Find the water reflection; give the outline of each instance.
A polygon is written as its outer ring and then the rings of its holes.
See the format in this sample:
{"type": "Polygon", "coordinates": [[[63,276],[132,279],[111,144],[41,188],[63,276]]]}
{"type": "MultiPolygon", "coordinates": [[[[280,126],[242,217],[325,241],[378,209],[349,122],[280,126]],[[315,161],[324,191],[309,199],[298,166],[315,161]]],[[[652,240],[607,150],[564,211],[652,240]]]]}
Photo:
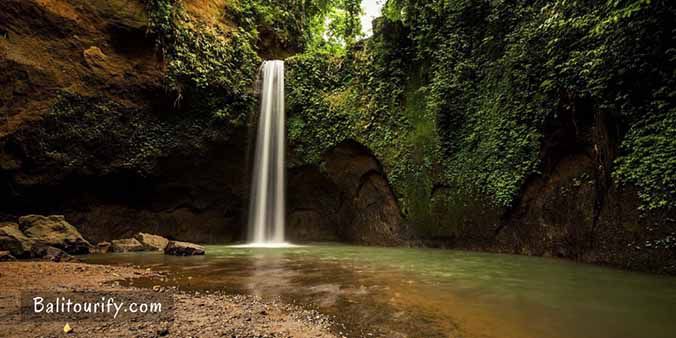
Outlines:
{"type": "MultiPolygon", "coordinates": [[[[92,262],[113,263],[131,263],[175,271],[176,280],[168,281],[183,288],[248,293],[264,297],[276,296],[288,301],[315,308],[338,319],[351,336],[422,337],[508,337],[542,338],[587,337],[601,338],[676,337],[676,279],[621,271],[549,259],[438,250],[322,246],[282,249],[252,249],[219,247],[208,247],[206,257],[172,257],[159,254],[133,254],[93,256],[86,259],[92,262]]],[[[157,281],[144,281],[150,285],[157,281]]]]}

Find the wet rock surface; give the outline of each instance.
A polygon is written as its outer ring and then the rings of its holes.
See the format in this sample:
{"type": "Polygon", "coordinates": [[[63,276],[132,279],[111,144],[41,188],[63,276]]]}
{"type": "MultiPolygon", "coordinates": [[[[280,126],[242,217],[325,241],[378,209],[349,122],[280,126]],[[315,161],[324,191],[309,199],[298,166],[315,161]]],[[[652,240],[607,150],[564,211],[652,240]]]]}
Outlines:
{"type": "Polygon", "coordinates": [[[562,97],[558,115],[545,126],[540,152],[541,168],[526,179],[512,205],[500,208],[479,193],[459,192],[454,186],[440,185],[434,188],[430,199],[431,215],[425,224],[435,230],[428,234],[417,234],[410,243],[414,245],[539,256],[548,256],[631,269],[671,274],[676,274],[676,245],[671,244],[676,233],[676,209],[642,210],[638,192],[635,187],[617,185],[612,176],[614,162],[619,154],[617,134],[619,121],[613,118],[599,116],[590,102],[579,98],[562,97]]]}
{"type": "Polygon", "coordinates": [[[187,256],[204,255],[205,251],[204,247],[196,244],[186,242],[174,241],[170,241],[164,250],[164,253],[168,255],[181,256],[187,256]]]}
{"type": "Polygon", "coordinates": [[[394,245],[400,243],[402,218],[393,192],[390,187],[380,163],[372,153],[365,147],[353,141],[345,141],[323,155],[324,166],[328,176],[336,185],[344,196],[344,201],[338,210],[340,221],[339,234],[342,240],[361,244],[394,245]]]}
{"type": "Polygon", "coordinates": [[[110,250],[112,252],[122,253],[127,252],[137,252],[146,250],[145,246],[140,242],[134,238],[130,238],[126,239],[122,239],[116,240],[111,241],[111,245],[110,250]]]}

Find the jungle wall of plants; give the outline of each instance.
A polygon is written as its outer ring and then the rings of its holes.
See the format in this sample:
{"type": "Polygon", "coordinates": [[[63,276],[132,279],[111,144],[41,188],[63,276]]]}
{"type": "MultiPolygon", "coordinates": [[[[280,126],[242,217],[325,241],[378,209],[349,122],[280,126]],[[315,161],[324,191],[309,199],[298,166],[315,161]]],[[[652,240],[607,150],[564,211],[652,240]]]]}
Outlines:
{"type": "Polygon", "coordinates": [[[563,106],[584,102],[587,113],[606,116],[614,122],[619,151],[610,161],[609,175],[614,183],[638,188],[644,210],[676,207],[676,148],[675,67],[675,7],[670,1],[632,0],[622,1],[388,0],[371,38],[359,41],[359,0],[310,0],[306,1],[228,0],[222,13],[227,26],[207,25],[188,14],[180,0],[146,0],[150,30],[167,62],[167,88],[175,93],[175,107],[187,106],[187,113],[216,118],[240,126],[255,106],[253,91],[262,39],[274,39],[280,47],[298,54],[287,59],[288,127],[292,149],[301,163],[321,163],[321,153],[349,138],[366,145],[381,160],[407,219],[422,228],[439,226],[434,217],[435,204],[461,208],[472,200],[500,210],[513,207],[528,178],[541,172],[545,127],[558,117],[563,106]],[[441,189],[451,192],[440,202],[434,192],[441,189]]]}
{"type": "MultiPolygon", "coordinates": [[[[167,68],[166,88],[174,94],[175,100],[174,105],[177,109],[182,106],[189,107],[190,113],[215,117],[239,125],[244,122],[247,112],[255,102],[251,89],[257,67],[260,61],[254,47],[255,36],[252,31],[237,26],[227,27],[206,24],[188,14],[180,0],[145,0],[149,23],[149,34],[155,37],[158,49],[166,60],[167,68]],[[181,105],[186,98],[191,102],[187,105],[181,105]]],[[[223,16],[227,15],[224,8],[223,16]]]]}
{"type": "Polygon", "coordinates": [[[329,0],[234,0],[223,2],[221,25],[209,24],[196,18],[187,11],[182,0],[144,0],[148,19],[148,33],[156,39],[158,49],[166,60],[167,66],[166,88],[175,94],[175,106],[179,109],[184,100],[191,101],[183,106],[188,107],[189,113],[210,116],[241,125],[255,105],[253,90],[258,67],[263,60],[258,55],[266,52],[260,49],[261,39],[272,39],[279,49],[294,52],[305,50],[323,50],[336,49],[338,44],[344,44],[343,36],[356,36],[356,26],[359,22],[360,2],[356,0],[333,1],[329,0]]]}
{"type": "Polygon", "coordinates": [[[676,47],[676,11],[673,3],[665,0],[594,1],[420,0],[389,0],[371,38],[347,45],[343,53],[324,49],[314,49],[288,59],[289,136],[296,152],[304,163],[320,163],[323,152],[346,139],[354,139],[370,148],[383,164],[407,219],[422,230],[432,233],[440,229],[425,229],[433,224],[434,192],[442,187],[452,191],[443,203],[462,207],[469,198],[499,209],[513,206],[527,178],[542,171],[542,144],[546,125],[556,118],[571,97],[590,106],[585,111],[606,116],[613,121],[619,146],[618,156],[610,159],[610,175],[615,184],[638,187],[643,209],[675,208],[676,204],[676,47]]]}

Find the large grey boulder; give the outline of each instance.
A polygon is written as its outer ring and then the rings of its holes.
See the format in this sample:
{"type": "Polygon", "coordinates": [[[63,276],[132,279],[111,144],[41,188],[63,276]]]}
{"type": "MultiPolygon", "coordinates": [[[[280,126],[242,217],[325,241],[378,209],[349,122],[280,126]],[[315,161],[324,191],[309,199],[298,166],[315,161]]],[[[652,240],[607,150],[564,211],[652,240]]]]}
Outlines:
{"type": "Polygon", "coordinates": [[[144,246],[146,250],[153,251],[164,251],[169,242],[169,240],[161,236],[145,233],[138,233],[133,237],[137,240],[144,246]]]}
{"type": "Polygon", "coordinates": [[[164,253],[168,255],[183,256],[204,255],[205,251],[204,247],[196,244],[186,242],[174,241],[170,241],[164,250],[164,253]]]}
{"type": "Polygon", "coordinates": [[[144,251],[145,249],[142,243],[137,240],[133,238],[126,239],[122,239],[116,240],[111,241],[111,246],[110,248],[112,252],[118,252],[116,253],[125,252],[131,252],[144,251]]]}
{"type": "Polygon", "coordinates": [[[26,236],[20,229],[18,224],[14,223],[0,223],[0,250],[10,252],[12,256],[22,258],[29,258],[31,255],[31,251],[34,241],[26,236]]]}
{"type": "Polygon", "coordinates": [[[37,215],[28,215],[19,218],[19,224],[20,228],[27,237],[42,245],[56,247],[70,254],[89,254],[92,246],[86,239],[84,239],[77,229],[65,220],[64,216],[60,215],[45,216],[37,215]]]}

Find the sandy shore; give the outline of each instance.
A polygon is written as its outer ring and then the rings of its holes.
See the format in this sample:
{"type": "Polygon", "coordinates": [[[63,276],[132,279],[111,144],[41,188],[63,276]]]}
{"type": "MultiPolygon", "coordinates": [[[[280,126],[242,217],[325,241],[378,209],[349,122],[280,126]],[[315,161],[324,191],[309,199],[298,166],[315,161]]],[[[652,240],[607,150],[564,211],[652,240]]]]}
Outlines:
{"type": "MultiPolygon", "coordinates": [[[[239,295],[187,293],[171,289],[167,290],[157,291],[174,298],[174,310],[172,318],[162,322],[142,322],[120,318],[104,322],[84,321],[69,323],[73,330],[68,335],[63,332],[64,323],[0,319],[0,337],[210,337],[338,337],[330,331],[331,321],[321,314],[272,299],[263,300],[252,296],[239,295]]],[[[116,281],[133,278],[163,278],[161,273],[130,267],[117,267],[76,263],[28,262],[2,262],[0,266],[0,309],[10,309],[16,306],[16,295],[25,290],[41,290],[47,292],[96,292],[139,291],[139,289],[119,286],[116,281]]],[[[153,301],[153,292],[145,290],[138,295],[146,298],[138,301],[153,301]]]]}

